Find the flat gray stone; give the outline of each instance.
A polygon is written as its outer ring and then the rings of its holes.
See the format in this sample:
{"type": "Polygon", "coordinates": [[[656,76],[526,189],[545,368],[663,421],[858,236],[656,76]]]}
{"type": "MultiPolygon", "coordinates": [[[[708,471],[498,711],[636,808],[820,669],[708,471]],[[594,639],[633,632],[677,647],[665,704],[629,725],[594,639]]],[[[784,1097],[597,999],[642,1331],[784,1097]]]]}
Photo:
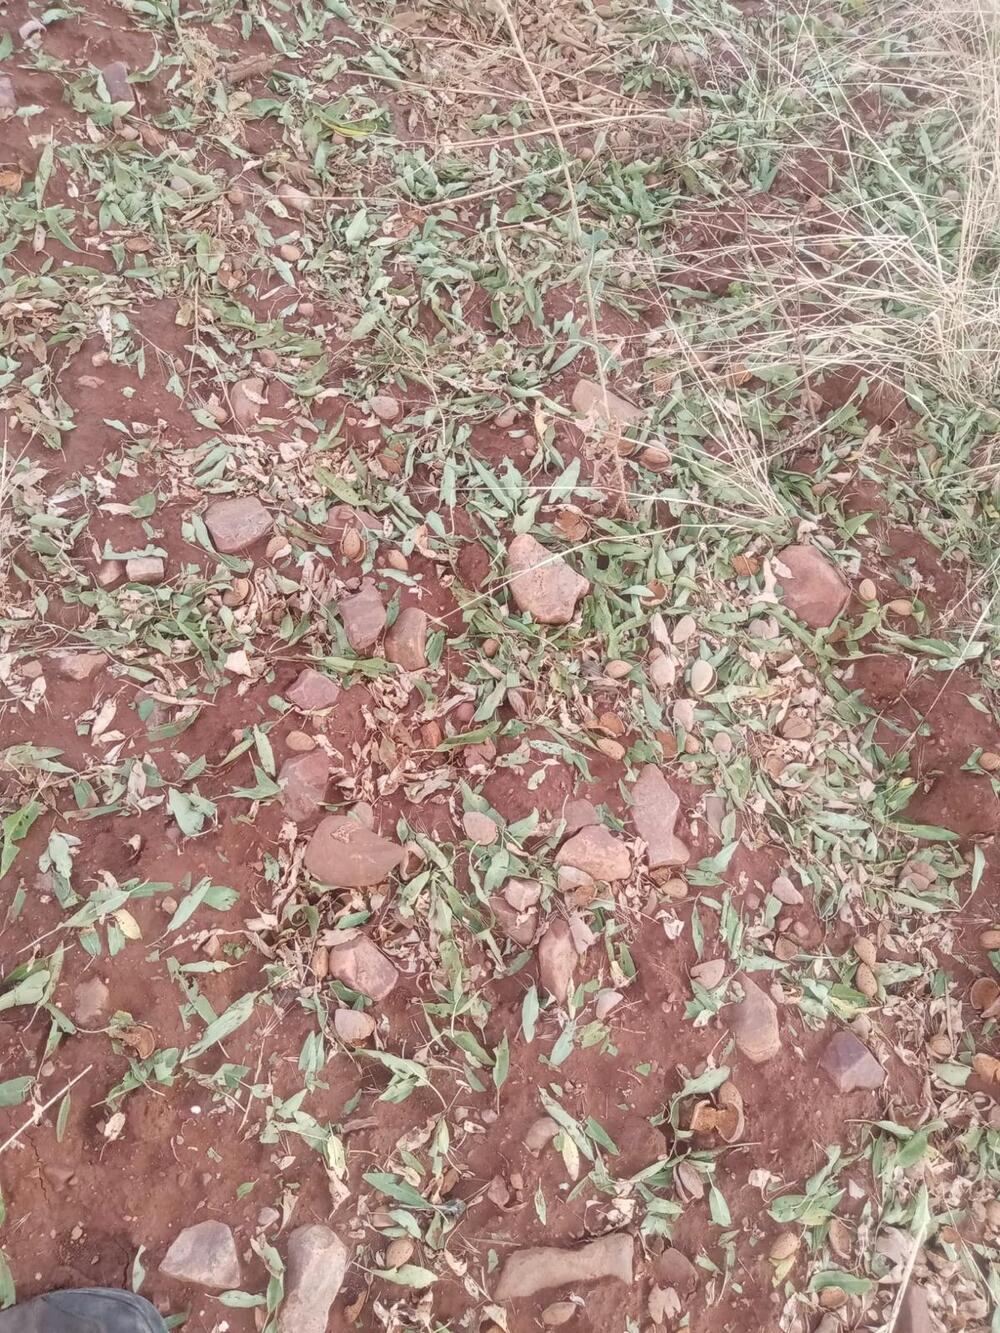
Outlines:
{"type": "Polygon", "coordinates": [[[160,1272],[179,1281],[186,1282],[216,1290],[237,1289],[241,1284],[241,1270],[234,1238],[230,1227],[220,1221],[206,1221],[184,1229],[174,1240],[160,1265],[160,1272]]]}
{"type": "Polygon", "coordinates": [[[577,601],[589,591],[590,582],[577,573],[561,556],[551,553],[529,534],[523,533],[514,538],[508,549],[508,562],[511,573],[509,584],[513,599],[519,611],[527,611],[539,624],[558,625],[570,623],[575,613],[577,601]]]}
{"type": "Polygon", "coordinates": [[[537,1247],[514,1252],[505,1260],[496,1286],[495,1299],[505,1301],[530,1296],[540,1291],[558,1287],[572,1286],[608,1278],[632,1285],[634,1241],[627,1233],[615,1233],[590,1242],[576,1249],[537,1247]]]}
{"type": "Polygon", "coordinates": [[[298,1227],[288,1238],[285,1280],[285,1293],[278,1317],[278,1333],[326,1333],[330,1310],[343,1282],[348,1260],[347,1248],[334,1231],[325,1225],[315,1224],[298,1227]]]}
{"type": "Polygon", "coordinates": [[[831,1038],[820,1058],[820,1066],[839,1090],[844,1093],[860,1090],[876,1090],[882,1087],[886,1077],[886,1070],[866,1046],[851,1031],[841,1030],[831,1038]]]}
{"type": "Polygon", "coordinates": [[[660,770],[654,764],[647,764],[643,768],[632,790],[632,819],[640,836],[647,845],[648,864],[651,871],[682,866],[688,863],[690,853],[687,844],[675,834],[675,827],[680,811],[680,800],[660,770]]]}
{"type": "Polygon", "coordinates": [[[730,1021],[738,1049],[754,1063],[763,1063],[774,1057],[781,1047],[777,1008],[770,996],[743,973],[737,978],[744,992],[744,998],[733,1006],[730,1021]]]}
{"type": "Polygon", "coordinates": [[[216,551],[227,554],[235,554],[245,551],[271,532],[273,525],[272,517],[256,497],[245,496],[213,502],[205,512],[204,521],[216,551]]]}
{"type": "Polygon", "coordinates": [[[338,609],[349,644],[355,652],[362,653],[376,643],[386,625],[386,611],[375,583],[369,579],[365,579],[359,592],[340,599],[338,609]]]}

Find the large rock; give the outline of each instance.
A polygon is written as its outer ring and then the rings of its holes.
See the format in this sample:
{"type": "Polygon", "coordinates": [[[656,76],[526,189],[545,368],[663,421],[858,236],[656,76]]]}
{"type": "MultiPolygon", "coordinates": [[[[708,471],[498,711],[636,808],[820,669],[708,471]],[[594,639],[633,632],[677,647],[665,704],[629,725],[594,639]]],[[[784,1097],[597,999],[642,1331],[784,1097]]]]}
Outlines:
{"type": "Polygon", "coordinates": [[[245,551],[270,533],[273,527],[273,520],[268,512],[256,497],[245,496],[213,502],[207,510],[204,517],[205,524],[216,550],[226,554],[235,554],[245,551]]]}
{"type": "Polygon", "coordinates": [[[326,1225],[315,1224],[297,1227],[288,1238],[284,1299],[279,1312],[277,1325],[278,1333],[326,1333],[330,1310],[343,1282],[348,1260],[347,1249],[338,1236],[326,1225]]]}
{"type": "Polygon", "coordinates": [[[528,533],[515,537],[508,549],[508,562],[511,573],[510,586],[514,601],[519,610],[526,611],[539,623],[556,625],[568,623],[574,617],[577,601],[589,591],[590,582],[574,571],[561,556],[551,554],[528,533]]]}
{"type": "Polygon", "coordinates": [[[738,1049],[754,1063],[762,1063],[774,1057],[779,1051],[781,1044],[777,1008],[770,996],[743,973],[737,978],[744,993],[743,999],[734,1005],[730,1021],[738,1049]]]}
{"type": "Polygon", "coordinates": [[[690,856],[689,848],[674,832],[680,809],[679,799],[659,769],[654,764],[648,764],[642,770],[632,790],[632,818],[639,835],[647,845],[647,857],[651,871],[686,865],[690,856]]]}
{"type": "Polygon", "coordinates": [[[188,1282],[215,1290],[237,1289],[241,1284],[241,1270],[234,1238],[230,1227],[219,1221],[206,1221],[184,1229],[172,1243],[160,1266],[160,1272],[179,1281],[188,1282]]]}
{"type": "Polygon", "coordinates": [[[830,626],[848,603],[849,587],[837,567],[814,546],[793,545],[783,549],[778,556],[775,572],[782,591],[782,602],[799,618],[812,628],[817,629],[830,626]]]}
{"type": "Polygon", "coordinates": [[[579,379],[574,389],[571,400],[573,408],[579,415],[591,417],[593,420],[621,426],[636,425],[643,419],[644,413],[642,409],[609,390],[606,395],[600,384],[586,379],[579,379]]]}
{"type": "Polygon", "coordinates": [[[539,977],[544,988],[554,997],[558,1004],[565,1005],[573,991],[573,977],[577,960],[577,952],[569,926],[563,918],[555,918],[548,926],[538,945],[538,959],[539,977]]]}
{"type": "Polygon", "coordinates": [[[312,668],[304,668],[286,694],[285,699],[301,712],[321,711],[330,708],[337,703],[341,692],[341,687],[336,681],[312,668]]]}
{"type": "Polygon", "coordinates": [[[590,1242],[575,1250],[552,1247],[538,1247],[514,1252],[504,1262],[495,1291],[495,1299],[503,1301],[530,1296],[542,1290],[586,1283],[609,1278],[631,1285],[633,1278],[633,1240],[629,1234],[615,1233],[590,1242]]]}
{"type": "Polygon", "coordinates": [[[329,951],[329,974],[345,985],[370,999],[377,1001],[384,999],[394,988],[398,980],[398,972],[394,965],[366,936],[360,934],[350,940],[331,947],[329,951]]]}
{"type": "Polygon", "coordinates": [[[385,643],[385,655],[388,660],[400,666],[407,671],[417,671],[427,666],[426,645],[428,617],[426,612],[416,607],[404,607],[386,634],[385,643]]]}
{"type": "Polygon", "coordinates": [[[858,1090],[878,1090],[886,1079],[886,1070],[865,1045],[853,1033],[842,1029],[832,1037],[820,1058],[820,1065],[840,1092],[848,1093],[858,1090]]]}
{"type": "Polygon", "coordinates": [[[386,625],[386,611],[377,587],[371,579],[365,579],[359,591],[340,600],[338,608],[349,644],[356,653],[364,652],[377,641],[386,625]]]}
{"type": "Polygon", "coordinates": [[[286,760],[279,771],[278,780],[283,789],[281,799],[287,817],[299,825],[315,818],[321,810],[330,776],[330,761],[324,750],[316,749],[286,760]]]}
{"type": "Polygon", "coordinates": [[[581,830],[563,844],[556,856],[556,866],[570,866],[588,874],[596,881],[611,882],[627,879],[631,872],[631,856],[628,848],[603,825],[596,825],[581,830]]]}
{"type": "Polygon", "coordinates": [[[322,883],[338,888],[357,888],[370,886],[383,882],[402,862],[406,853],[401,846],[379,835],[355,818],[333,815],[324,818],[313,834],[305,852],[304,863],[309,873],[322,883]]]}

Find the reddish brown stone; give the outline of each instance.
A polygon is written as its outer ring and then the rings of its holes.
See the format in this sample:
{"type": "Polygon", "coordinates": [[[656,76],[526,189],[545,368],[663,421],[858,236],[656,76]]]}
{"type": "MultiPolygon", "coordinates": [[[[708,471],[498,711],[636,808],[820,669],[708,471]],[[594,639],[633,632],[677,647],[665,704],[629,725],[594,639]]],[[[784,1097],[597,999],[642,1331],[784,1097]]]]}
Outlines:
{"type": "Polygon", "coordinates": [[[570,567],[563,558],[548,551],[528,533],[522,533],[512,541],[508,549],[508,561],[511,572],[510,589],[517,609],[528,612],[539,624],[561,625],[572,620],[578,600],[589,591],[590,583],[570,567]]]}
{"type": "Polygon", "coordinates": [[[320,812],[326,793],[330,772],[330,761],[324,750],[316,749],[286,760],[279,771],[278,780],[283,789],[281,800],[287,816],[296,823],[305,823],[315,818],[320,812]]]}
{"type": "Polygon", "coordinates": [[[371,579],[365,579],[359,592],[341,599],[338,608],[348,641],[355,652],[362,653],[375,644],[384,629],[386,621],[386,611],[376,585],[371,579]]]}
{"type": "Polygon", "coordinates": [[[245,551],[271,532],[273,525],[271,516],[258,499],[252,495],[213,502],[205,513],[204,520],[216,551],[227,554],[234,554],[245,551]]]}
{"type": "Polygon", "coordinates": [[[427,666],[426,645],[428,617],[425,611],[416,607],[405,607],[400,612],[396,620],[387,632],[385,640],[385,655],[388,660],[400,666],[407,671],[417,671],[427,666]]]}
{"type": "Polygon", "coordinates": [[[309,873],[322,883],[339,888],[355,888],[375,885],[387,879],[403,860],[405,853],[401,846],[382,837],[352,816],[328,816],[319,824],[306,849],[304,863],[309,873]]]}
{"type": "Polygon", "coordinates": [[[331,947],[329,955],[329,965],[330,975],[361,994],[373,1000],[382,1000],[392,991],[398,980],[398,971],[388,958],[365,936],[360,934],[350,941],[331,947]]]}
{"type": "Polygon", "coordinates": [[[783,549],[776,559],[789,573],[776,569],[777,579],[782,591],[782,600],[789,610],[810,627],[816,629],[830,626],[848,603],[849,587],[835,564],[815,546],[793,545],[783,549]]]}
{"type": "Polygon", "coordinates": [[[886,1070],[866,1046],[852,1033],[842,1029],[832,1037],[820,1058],[820,1065],[841,1093],[848,1093],[858,1090],[876,1090],[882,1086],[886,1077],[886,1070]]]}
{"type": "Polygon", "coordinates": [[[329,708],[336,704],[341,692],[339,684],[327,676],[311,668],[306,668],[299,675],[296,680],[286,693],[285,697],[294,707],[303,712],[317,711],[329,708]]]}

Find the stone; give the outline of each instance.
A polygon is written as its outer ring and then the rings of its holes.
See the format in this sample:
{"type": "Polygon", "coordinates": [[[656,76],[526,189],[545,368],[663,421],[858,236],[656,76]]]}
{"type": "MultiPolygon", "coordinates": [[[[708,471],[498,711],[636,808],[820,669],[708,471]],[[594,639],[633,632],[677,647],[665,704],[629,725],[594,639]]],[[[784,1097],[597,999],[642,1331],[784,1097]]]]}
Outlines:
{"type": "Polygon", "coordinates": [[[79,682],[85,681],[108,664],[108,657],[102,652],[81,651],[83,652],[60,652],[52,654],[49,659],[58,678],[79,682]]]}
{"type": "Polygon", "coordinates": [[[536,1247],[514,1252],[504,1261],[494,1294],[497,1301],[506,1301],[529,1296],[546,1289],[582,1284],[609,1278],[631,1285],[633,1278],[633,1239],[627,1233],[615,1233],[587,1243],[576,1249],[564,1249],[553,1247],[536,1247]]]}
{"type": "Polygon", "coordinates": [[[730,1022],[738,1048],[752,1063],[763,1063],[774,1057],[781,1047],[777,1008],[770,996],[744,974],[740,974],[738,981],[744,992],[743,999],[734,1005],[730,1022]]]}
{"type": "Polygon", "coordinates": [[[647,857],[650,871],[686,865],[690,856],[689,848],[674,832],[680,809],[679,798],[658,768],[650,763],[643,767],[632,791],[632,820],[640,836],[647,845],[647,857]]]}
{"type": "Polygon", "coordinates": [[[841,1093],[848,1093],[858,1090],[876,1090],[882,1087],[886,1076],[886,1070],[866,1046],[852,1033],[842,1029],[834,1035],[827,1044],[820,1058],[820,1066],[841,1093]]]}
{"type": "Polygon", "coordinates": [[[133,87],[129,81],[129,71],[127,65],[121,60],[110,62],[101,69],[101,76],[112,104],[121,104],[126,103],[130,106],[135,106],[135,93],[133,87]]]}
{"type": "Polygon", "coordinates": [[[288,749],[296,753],[308,752],[317,748],[317,742],[313,736],[301,730],[293,730],[287,734],[285,742],[288,749]]]}
{"type": "Polygon", "coordinates": [[[492,818],[484,813],[476,811],[469,811],[463,815],[463,828],[467,837],[479,845],[490,845],[496,841],[499,833],[498,825],[492,818]]]}
{"type": "Polygon", "coordinates": [[[267,1228],[272,1226],[280,1220],[281,1214],[279,1210],[270,1206],[265,1206],[260,1209],[257,1216],[257,1225],[261,1228],[267,1228]]]}
{"type": "Polygon", "coordinates": [[[804,901],[803,896],[788,876],[780,875],[773,881],[770,892],[782,903],[789,906],[801,905],[804,901]]]}
{"type": "Polygon", "coordinates": [[[850,593],[849,586],[835,564],[815,546],[793,545],[785,548],[778,554],[776,573],[784,605],[809,627],[816,629],[827,627],[833,623],[847,604],[850,593]]]}
{"type": "Polygon", "coordinates": [[[384,999],[394,988],[398,980],[398,972],[390,960],[364,934],[359,934],[351,940],[331,947],[329,955],[329,969],[330,975],[367,998],[377,1001],[384,999]]]}
{"type": "Polygon", "coordinates": [[[14,113],[17,109],[18,103],[13,83],[9,75],[3,74],[0,77],[0,113],[14,113]]]}
{"type": "Polygon", "coordinates": [[[538,904],[541,894],[541,884],[536,880],[513,877],[506,882],[502,891],[504,897],[510,906],[519,912],[525,912],[538,904]]]}
{"type": "Polygon", "coordinates": [[[241,1284],[241,1270],[234,1237],[230,1227],[220,1221],[206,1221],[184,1229],[174,1240],[160,1265],[160,1272],[169,1277],[215,1290],[238,1289],[241,1284]]]}
{"type": "Polygon", "coordinates": [[[683,1294],[689,1295],[695,1291],[699,1284],[699,1270],[682,1252],[671,1246],[663,1251],[654,1261],[653,1267],[655,1275],[660,1282],[673,1287],[683,1294]]]}
{"type": "Polygon", "coordinates": [[[300,754],[284,762],[278,774],[278,781],[282,788],[281,802],[286,815],[298,825],[313,819],[319,814],[325,797],[330,774],[330,759],[322,749],[315,749],[300,754]]]}
{"type": "Polygon", "coordinates": [[[562,818],[565,824],[564,837],[568,837],[586,827],[600,825],[600,820],[596,808],[591,801],[584,798],[576,798],[567,802],[562,812],[562,818]]]}
{"type": "Polygon", "coordinates": [[[126,577],[129,582],[151,585],[161,583],[165,575],[165,566],[162,558],[149,556],[128,558],[125,565],[126,577]]]}
{"type": "Polygon", "coordinates": [[[76,1023],[86,1026],[96,1023],[104,1014],[109,1002],[109,991],[107,985],[96,975],[79,983],[74,990],[72,1017],[76,1023]]]}
{"type": "Polygon", "coordinates": [[[331,1308],[343,1282],[348,1262],[348,1253],[345,1245],[332,1229],[321,1223],[297,1227],[288,1237],[286,1267],[284,1278],[285,1292],[278,1316],[277,1333],[326,1333],[331,1308]]]}
{"type": "Polygon", "coordinates": [[[328,676],[311,668],[305,668],[285,694],[285,699],[301,712],[321,711],[333,707],[337,702],[341,693],[341,686],[328,676]]]}
{"type": "Polygon", "coordinates": [[[557,886],[560,892],[567,894],[593,890],[595,886],[595,879],[587,873],[572,866],[560,866],[557,873],[557,886]]]}
{"type": "Polygon", "coordinates": [[[401,864],[405,854],[404,847],[383,837],[353,817],[331,815],[323,819],[313,834],[305,852],[304,863],[309,873],[320,882],[336,888],[360,888],[382,883],[401,864]]]}
{"type": "Polygon", "coordinates": [[[523,947],[527,947],[533,942],[538,925],[539,915],[537,908],[530,908],[524,911],[520,911],[511,906],[501,894],[493,894],[490,899],[490,905],[497,923],[504,934],[510,939],[523,947]]]}
{"type": "Polygon", "coordinates": [[[365,579],[359,591],[340,600],[338,608],[349,644],[356,653],[364,652],[376,642],[384,629],[386,621],[386,612],[378,589],[373,580],[365,579]]]}
{"type": "Polygon", "coordinates": [[[936,1326],[932,1320],[925,1289],[911,1276],[903,1296],[894,1328],[894,1333],[935,1333],[936,1326]]]}
{"type": "Polygon", "coordinates": [[[721,983],[726,973],[726,959],[719,958],[701,962],[691,967],[691,977],[703,988],[709,990],[713,989],[721,983]]]}
{"type": "Polygon", "coordinates": [[[591,417],[596,421],[603,421],[608,424],[626,426],[637,425],[645,415],[642,409],[609,390],[606,397],[600,384],[586,379],[580,378],[573,391],[571,400],[573,408],[578,415],[591,417]]]}
{"type": "Polygon", "coordinates": [[[256,497],[246,496],[217,501],[210,505],[203,517],[213,544],[219,553],[236,554],[247,550],[270,533],[273,527],[273,520],[268,512],[256,497]]]}
{"type": "Polygon", "coordinates": [[[564,1325],[574,1318],[581,1308],[575,1301],[568,1300],[551,1303],[543,1310],[541,1316],[542,1323],[547,1327],[559,1327],[564,1325]]]}
{"type": "Polygon", "coordinates": [[[524,1138],[524,1145],[532,1155],[536,1155],[542,1151],[560,1131],[560,1126],[555,1120],[548,1116],[542,1116],[535,1120],[529,1128],[524,1138]]]}
{"type": "Polygon", "coordinates": [[[595,825],[581,830],[562,845],[556,856],[556,866],[569,866],[584,872],[597,881],[610,882],[627,879],[631,872],[631,856],[627,847],[603,825],[595,825]]]}
{"type": "Polygon", "coordinates": [[[121,561],[115,560],[103,560],[98,566],[96,573],[96,579],[102,588],[111,588],[124,577],[124,567],[121,561]]]}
{"type": "Polygon", "coordinates": [[[400,414],[400,405],[394,397],[388,394],[377,394],[372,397],[369,404],[372,411],[381,421],[391,422],[397,419],[400,414]]]}
{"type": "Polygon", "coordinates": [[[416,607],[404,607],[386,634],[385,643],[385,655],[388,660],[408,671],[416,671],[427,667],[426,643],[428,624],[428,617],[426,612],[416,607]]]}
{"type": "Polygon", "coordinates": [[[367,1012],[341,1007],[334,1012],[334,1028],[338,1037],[348,1045],[357,1046],[369,1040],[375,1030],[376,1022],[373,1016],[367,1012]]]}
{"type": "Polygon", "coordinates": [[[556,1000],[561,1005],[565,1005],[573,991],[573,977],[578,956],[570,928],[566,921],[558,917],[549,924],[538,945],[538,961],[539,977],[543,986],[556,1000]]]}
{"type": "Polygon", "coordinates": [[[265,387],[264,380],[257,376],[250,376],[232,385],[229,394],[230,405],[234,419],[239,426],[247,428],[257,421],[265,399],[265,387]]]}
{"type": "Polygon", "coordinates": [[[520,611],[527,612],[540,624],[558,625],[570,623],[575,613],[577,603],[590,589],[590,582],[580,575],[559,555],[553,555],[529,534],[523,533],[514,538],[508,548],[508,564],[511,572],[510,587],[515,604],[520,611]]]}

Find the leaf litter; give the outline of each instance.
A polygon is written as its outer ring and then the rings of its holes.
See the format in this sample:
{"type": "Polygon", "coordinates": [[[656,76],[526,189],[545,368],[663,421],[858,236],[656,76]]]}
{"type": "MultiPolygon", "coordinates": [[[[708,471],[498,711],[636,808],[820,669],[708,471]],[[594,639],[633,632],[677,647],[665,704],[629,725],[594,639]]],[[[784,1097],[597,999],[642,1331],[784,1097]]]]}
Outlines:
{"type": "Polygon", "coordinates": [[[168,1245],[201,1209],[230,1225],[248,1258],[243,1289],[219,1296],[230,1329],[278,1328],[292,1289],[285,1235],[303,1222],[329,1222],[351,1252],[333,1315],[363,1329],[778,1328],[921,1326],[988,1330],[997,1324],[997,829],[996,298],[994,17],[984,8],[739,12],[701,4],[370,8],[345,4],[173,9],[152,3],[53,11],[0,45],[4,449],[0,485],[4,1076],[5,1234],[0,1303],[87,1277],[117,1286],[127,1253],[134,1286],[180,1317],[195,1297],[156,1269],[168,1245]],[[617,1235],[635,1246],[630,1278],[587,1270],[587,1243],[617,1235]],[[323,770],[310,801],[293,800],[294,754],[323,770]],[[533,1296],[497,1300],[512,1254],[533,1296]],[[336,858],[390,849],[390,877],[336,858]],[[305,850],[328,814],[336,832],[323,862],[305,850]],[[648,808],[635,786],[650,769],[668,784],[648,808]]]}

